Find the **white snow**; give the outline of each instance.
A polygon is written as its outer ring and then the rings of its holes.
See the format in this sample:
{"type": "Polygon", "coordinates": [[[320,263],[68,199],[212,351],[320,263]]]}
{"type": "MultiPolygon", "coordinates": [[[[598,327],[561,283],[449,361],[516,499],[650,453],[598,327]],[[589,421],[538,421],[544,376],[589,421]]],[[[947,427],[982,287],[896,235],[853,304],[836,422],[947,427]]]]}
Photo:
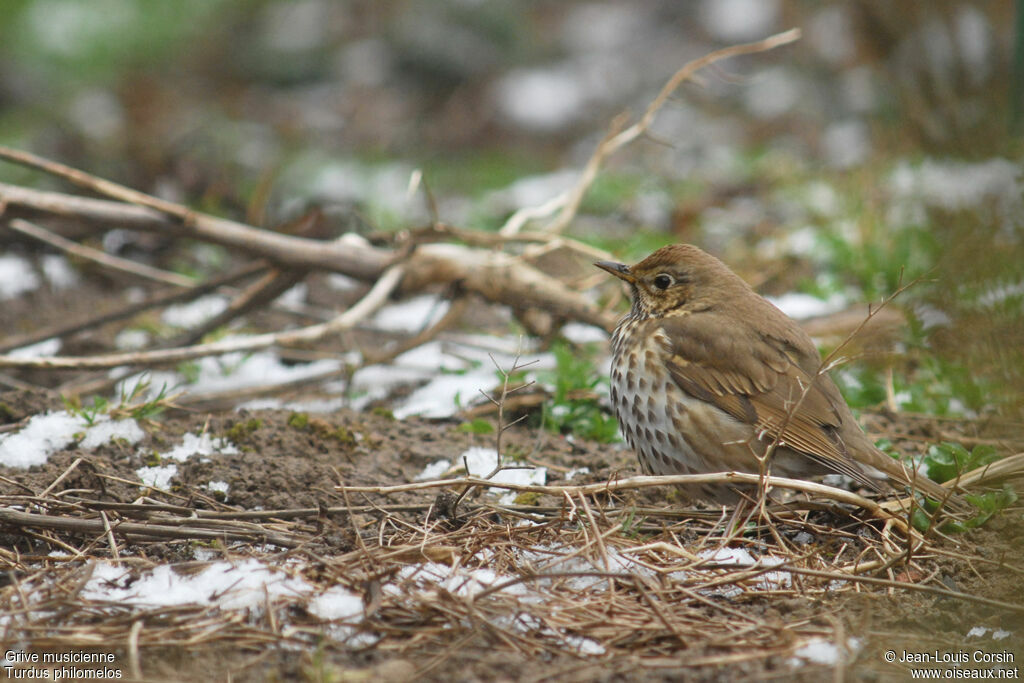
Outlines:
{"type": "MultiPolygon", "coordinates": [[[[730,566],[770,567],[780,565],[786,562],[785,558],[769,555],[765,555],[755,559],[747,549],[739,548],[721,547],[714,549],[706,549],[699,552],[698,557],[716,564],[730,566]]],[[[790,572],[780,571],[770,571],[757,575],[754,587],[759,590],[772,590],[791,586],[792,578],[790,572]]]]}
{"type": "Polygon", "coordinates": [[[166,324],[180,328],[189,329],[197,327],[222,312],[227,308],[229,301],[225,296],[210,294],[199,298],[187,303],[171,305],[165,308],[160,319],[166,324]]]}
{"type": "Polygon", "coordinates": [[[73,268],[64,256],[53,254],[45,254],[41,260],[41,265],[43,273],[50,285],[55,290],[61,290],[70,288],[78,284],[79,278],[77,271],[73,268]]]}
{"type": "MultiPolygon", "coordinates": [[[[821,638],[811,638],[794,650],[793,655],[788,661],[791,666],[799,667],[807,663],[812,663],[826,665],[835,665],[841,663],[845,658],[845,652],[834,642],[821,638]]],[[[856,638],[848,638],[845,650],[853,654],[859,651],[862,645],[860,640],[856,638]]]]}
{"type": "Polygon", "coordinates": [[[0,436],[0,465],[24,469],[32,466],[45,464],[50,455],[67,447],[80,437],[80,448],[94,449],[116,438],[135,444],[145,436],[133,419],[110,422],[108,416],[99,413],[95,418],[93,426],[89,426],[84,418],[65,411],[57,411],[33,416],[21,430],[0,436]]]}
{"type": "Polygon", "coordinates": [[[779,0],[702,0],[699,18],[704,29],[716,39],[728,43],[734,43],[766,38],[775,28],[779,18],[779,0]]]}
{"type": "Polygon", "coordinates": [[[436,322],[446,313],[450,305],[448,301],[435,295],[422,295],[411,299],[383,307],[375,314],[370,323],[372,327],[385,331],[415,333],[436,322]]]}
{"type": "Polygon", "coordinates": [[[582,344],[596,342],[605,342],[609,340],[609,334],[604,330],[598,327],[581,323],[572,322],[564,325],[561,330],[561,334],[568,340],[576,344],[582,344]]]}
{"type": "Polygon", "coordinates": [[[229,489],[229,484],[226,482],[218,480],[212,480],[206,484],[206,488],[210,491],[222,493],[226,495],[229,489]]]}
{"type": "Polygon", "coordinates": [[[833,294],[827,301],[809,294],[792,292],[776,297],[765,297],[772,303],[790,317],[797,319],[802,319],[826,315],[844,310],[848,303],[846,297],[840,294],[833,294]]]}
{"type": "Polygon", "coordinates": [[[143,467],[136,470],[136,474],[145,486],[161,489],[167,489],[173,478],[177,473],[177,466],[173,464],[163,466],[157,466],[143,467]]]}
{"type": "Polygon", "coordinates": [[[164,607],[215,602],[220,609],[239,610],[261,607],[277,598],[302,596],[312,591],[312,586],[302,579],[291,577],[279,570],[267,566],[254,557],[235,563],[221,561],[212,563],[198,573],[180,574],[170,565],[160,565],[136,578],[130,570],[107,562],[96,563],[91,577],[81,591],[81,597],[90,600],[144,607],[164,607]]]}
{"type": "Polygon", "coordinates": [[[126,351],[144,349],[150,342],[150,334],[146,330],[129,328],[120,331],[115,337],[114,344],[117,349],[126,351]]]}
{"type": "Polygon", "coordinates": [[[1008,209],[1021,205],[1020,184],[1022,171],[1019,165],[1008,160],[996,158],[980,162],[945,161],[928,159],[915,166],[903,161],[894,168],[889,177],[889,185],[895,200],[904,201],[917,199],[928,205],[949,210],[977,207],[984,202],[994,201],[999,207],[1008,209]]]}
{"type": "Polygon", "coordinates": [[[39,288],[40,283],[39,278],[28,260],[18,255],[0,255],[0,300],[10,299],[39,288]]]}
{"type": "Polygon", "coordinates": [[[91,449],[96,448],[115,439],[121,440],[131,444],[137,443],[145,437],[145,433],[134,419],[128,418],[114,421],[102,420],[89,429],[79,443],[80,448],[91,449]]]}
{"type": "Polygon", "coordinates": [[[576,121],[584,114],[587,96],[583,88],[581,74],[569,64],[564,64],[533,69],[523,68],[511,70],[496,83],[494,95],[499,111],[511,122],[525,129],[543,132],[556,131],[576,121]]]}
{"type": "MultiPolygon", "coordinates": [[[[415,480],[424,480],[437,479],[453,467],[461,467],[465,463],[468,476],[481,477],[487,475],[494,469],[497,463],[497,452],[494,448],[471,447],[451,461],[439,460],[425,467],[415,480]]],[[[546,481],[546,467],[517,467],[499,472],[489,480],[498,483],[525,485],[544,485],[546,481]]],[[[500,504],[511,504],[519,493],[491,486],[490,493],[501,495],[500,504]]],[[[512,464],[505,460],[505,465],[512,464]]]]}
{"type": "Polygon", "coordinates": [[[212,437],[208,432],[197,436],[191,432],[184,434],[182,443],[161,456],[161,458],[167,458],[183,462],[195,455],[208,456],[215,453],[226,454],[238,454],[238,450],[229,440],[218,437],[212,437]]]}
{"type": "Polygon", "coordinates": [[[62,346],[62,341],[58,338],[50,338],[30,345],[11,350],[7,353],[10,357],[24,359],[53,356],[57,354],[62,346]]]}
{"type": "Polygon", "coordinates": [[[364,610],[363,601],[361,597],[343,586],[335,586],[311,599],[307,606],[307,610],[312,614],[325,621],[362,619],[364,610]]]}
{"type": "Polygon", "coordinates": [[[982,637],[991,631],[991,638],[994,640],[1002,640],[1011,636],[1013,632],[1004,630],[1000,628],[991,629],[987,627],[977,626],[972,628],[967,632],[967,637],[982,637]]]}
{"type": "MultiPolygon", "coordinates": [[[[204,457],[216,454],[231,455],[240,452],[229,440],[218,437],[212,437],[208,432],[197,435],[190,432],[183,434],[182,443],[159,456],[161,461],[170,460],[183,462],[194,456],[204,457]]],[[[177,466],[172,463],[162,465],[137,468],[136,473],[144,485],[156,488],[166,489],[177,472],[177,466]]],[[[226,494],[227,484],[223,482],[212,482],[206,487],[210,490],[223,490],[226,494]]]]}
{"type": "Polygon", "coordinates": [[[418,481],[427,480],[434,480],[439,478],[447,472],[451,467],[451,462],[447,460],[438,460],[426,466],[419,475],[414,478],[418,481]]]}
{"type": "Polygon", "coordinates": [[[866,160],[871,150],[871,137],[869,128],[863,121],[855,119],[832,122],[825,129],[821,137],[822,153],[825,160],[830,166],[840,169],[846,169],[860,164],[866,160]]]}

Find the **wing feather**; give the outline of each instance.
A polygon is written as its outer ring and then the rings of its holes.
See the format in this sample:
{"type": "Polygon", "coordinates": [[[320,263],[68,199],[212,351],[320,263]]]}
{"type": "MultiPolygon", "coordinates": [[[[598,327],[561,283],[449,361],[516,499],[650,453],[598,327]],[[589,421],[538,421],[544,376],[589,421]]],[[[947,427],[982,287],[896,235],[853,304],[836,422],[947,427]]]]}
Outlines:
{"type": "Polygon", "coordinates": [[[725,321],[711,311],[663,319],[661,323],[665,336],[665,362],[675,383],[691,396],[709,402],[738,420],[752,425],[757,432],[836,471],[846,474],[869,486],[878,487],[850,455],[839,435],[843,420],[835,401],[841,400],[827,376],[817,376],[820,357],[808,340],[805,345],[798,340],[774,340],[752,331],[746,326],[736,326],[735,318],[725,321]]]}

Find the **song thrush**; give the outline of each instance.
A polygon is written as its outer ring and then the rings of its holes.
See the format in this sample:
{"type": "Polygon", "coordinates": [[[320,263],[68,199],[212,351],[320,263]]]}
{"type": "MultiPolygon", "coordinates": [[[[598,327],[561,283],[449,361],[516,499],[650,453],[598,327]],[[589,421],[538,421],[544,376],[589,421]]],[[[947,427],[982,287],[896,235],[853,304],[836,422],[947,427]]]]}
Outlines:
{"type": "MultiPolygon", "coordinates": [[[[734,471],[759,473],[759,461],[774,442],[775,448],[767,462],[771,475],[799,478],[830,472],[842,473],[875,490],[886,478],[916,488],[941,501],[947,492],[936,483],[908,469],[875,447],[859,426],[832,379],[821,370],[822,360],[809,336],[795,322],[756,292],[719,260],[694,246],[681,244],[663,247],[632,267],[608,261],[594,264],[631,285],[633,306],[614,331],[612,339],[611,401],[626,440],[636,453],[645,473],[663,475],[734,471]]],[[[726,503],[737,500],[737,490],[724,486],[701,487],[700,497],[726,503]]]]}

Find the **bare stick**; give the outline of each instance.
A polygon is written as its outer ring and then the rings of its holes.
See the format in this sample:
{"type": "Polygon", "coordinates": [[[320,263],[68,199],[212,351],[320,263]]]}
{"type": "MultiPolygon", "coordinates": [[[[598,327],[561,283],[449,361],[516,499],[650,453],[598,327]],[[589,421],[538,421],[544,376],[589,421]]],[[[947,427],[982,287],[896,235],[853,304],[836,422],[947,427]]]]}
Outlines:
{"type": "MultiPolygon", "coordinates": [[[[335,487],[350,492],[389,494],[436,488],[444,488],[469,485],[488,486],[517,491],[544,493],[560,497],[565,496],[591,495],[616,491],[661,486],[712,484],[759,484],[762,480],[761,475],[737,472],[702,474],[654,476],[640,476],[594,484],[574,486],[552,486],[496,482],[474,477],[419,482],[388,486],[357,486],[335,487]]],[[[765,475],[764,480],[770,486],[821,495],[841,503],[858,506],[879,517],[889,519],[895,516],[875,502],[854,493],[815,482],[765,475]]]]}
{"type": "Polygon", "coordinates": [[[393,253],[366,245],[343,241],[327,241],[292,236],[257,228],[233,221],[197,212],[190,212],[187,224],[150,207],[37,190],[0,183],[0,202],[10,214],[30,213],[73,218],[106,225],[207,241],[261,255],[285,266],[322,269],[340,272],[365,281],[376,279],[395,257],[393,253]]]}
{"type": "Polygon", "coordinates": [[[716,62],[730,57],[767,51],[794,42],[800,38],[800,29],[791,29],[760,41],[723,48],[688,62],[669,79],[638,121],[627,128],[620,130],[623,123],[619,118],[612,125],[610,131],[598,145],[582,172],[578,181],[569,191],[561,193],[541,206],[518,210],[499,231],[504,235],[513,235],[521,229],[530,218],[542,217],[560,209],[559,215],[542,229],[548,232],[560,232],[572,221],[584,196],[596,177],[604,160],[614,152],[647,132],[657,113],[676,89],[701,69],[716,62]]]}
{"type": "Polygon", "coordinates": [[[15,218],[8,223],[10,229],[48,244],[77,257],[97,263],[107,268],[120,271],[137,277],[178,287],[193,287],[197,282],[192,278],[173,273],[108,254],[102,251],[76,243],[26,220],[15,218]]]}
{"type": "Polygon", "coordinates": [[[260,350],[277,345],[308,343],[351,328],[379,308],[398,284],[403,274],[403,266],[397,265],[391,267],[359,302],[332,321],[285,332],[261,334],[239,339],[154,351],[112,354],[89,357],[50,357],[22,359],[9,356],[0,356],[0,367],[24,367],[62,369],[96,369],[111,368],[126,365],[150,365],[174,363],[201,357],[237,352],[260,350]]]}
{"type": "Polygon", "coordinates": [[[94,316],[88,316],[80,319],[48,326],[29,334],[7,337],[0,341],[0,353],[32,344],[54,337],[61,338],[88,329],[133,316],[143,311],[196,297],[238,280],[248,277],[267,267],[264,262],[254,262],[227,274],[198,284],[188,290],[168,291],[160,292],[139,302],[130,304],[120,309],[94,316]]]}

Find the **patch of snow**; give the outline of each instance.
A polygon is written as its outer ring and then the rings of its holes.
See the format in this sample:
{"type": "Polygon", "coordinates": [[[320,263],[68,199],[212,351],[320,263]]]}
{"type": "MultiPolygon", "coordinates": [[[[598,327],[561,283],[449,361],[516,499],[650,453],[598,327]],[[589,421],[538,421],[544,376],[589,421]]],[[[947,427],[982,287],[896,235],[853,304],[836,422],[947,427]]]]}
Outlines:
{"type": "Polygon", "coordinates": [[[493,191],[486,195],[483,202],[490,210],[501,210],[512,211],[527,207],[539,206],[570,188],[579,180],[579,170],[563,169],[551,173],[529,176],[521,178],[502,189],[493,191]]]}
{"type": "Polygon", "coordinates": [[[10,255],[0,255],[0,300],[12,299],[20,295],[37,289],[40,285],[39,278],[29,261],[21,256],[10,255]]]}
{"type": "Polygon", "coordinates": [[[19,358],[23,359],[54,356],[58,353],[62,346],[62,341],[58,338],[51,338],[36,343],[9,351],[7,355],[13,358],[19,358]]]}
{"type": "Polygon", "coordinates": [[[117,334],[114,341],[115,347],[120,350],[139,350],[144,348],[149,345],[151,337],[147,331],[139,329],[124,329],[117,334]]]}
{"type": "Polygon", "coordinates": [[[824,181],[816,180],[806,184],[801,190],[801,195],[806,208],[822,216],[829,217],[836,217],[842,207],[840,195],[833,186],[824,181]]]}
{"type": "Polygon", "coordinates": [[[337,291],[351,291],[359,288],[361,284],[358,280],[342,274],[336,273],[329,273],[325,279],[329,287],[337,291]]]}
{"type": "Polygon", "coordinates": [[[427,480],[434,480],[439,478],[447,472],[451,467],[451,461],[441,459],[426,466],[414,479],[418,481],[427,480]]]}
{"type": "Polygon", "coordinates": [[[830,5],[814,13],[807,24],[807,39],[809,44],[821,58],[831,64],[839,66],[851,60],[856,54],[856,45],[853,38],[856,34],[850,24],[850,19],[845,8],[840,5],[830,5]]]}
{"type": "Polygon", "coordinates": [[[82,419],[63,411],[59,411],[33,416],[22,430],[0,436],[0,464],[10,467],[26,469],[32,466],[45,464],[49,455],[66,447],[72,443],[77,432],[83,431],[85,424],[82,419]]]}
{"type": "Polygon", "coordinates": [[[226,495],[229,489],[229,484],[226,482],[218,480],[214,480],[206,483],[206,489],[210,491],[222,493],[226,495]]]}
{"type": "Polygon", "coordinates": [[[1024,297],[1024,281],[1019,281],[1015,283],[998,285],[991,288],[978,297],[977,301],[982,306],[990,308],[1002,303],[1010,299],[1024,297]]]}
{"type": "Polygon", "coordinates": [[[703,0],[700,7],[699,19],[705,30],[717,40],[728,43],[744,42],[767,37],[775,30],[779,19],[780,9],[778,0],[703,0]]]}
{"type": "Polygon", "coordinates": [[[501,114],[514,124],[525,129],[541,132],[557,131],[580,119],[586,111],[586,97],[578,71],[567,64],[539,68],[525,68],[513,69],[497,81],[493,97],[501,114]]]}
{"type": "Polygon", "coordinates": [[[362,620],[364,609],[362,597],[342,586],[334,586],[311,599],[307,606],[307,610],[315,616],[325,621],[342,620],[362,620]]]}
{"type": "Polygon", "coordinates": [[[948,210],[978,207],[987,202],[994,202],[1005,210],[1019,207],[1021,201],[1020,192],[1021,166],[1005,159],[996,158],[981,162],[965,162],[926,160],[915,166],[905,162],[898,164],[889,175],[889,187],[895,199],[904,201],[918,199],[929,205],[948,210]]]}
{"type": "Polygon", "coordinates": [[[405,301],[383,307],[372,318],[370,325],[381,330],[399,332],[415,333],[437,322],[447,311],[450,306],[450,302],[435,295],[423,295],[405,301]]]}
{"type": "Polygon", "coordinates": [[[102,445],[114,438],[122,438],[134,444],[145,436],[134,420],[129,419],[110,422],[107,415],[97,415],[91,427],[84,418],[63,411],[34,415],[20,431],[0,435],[0,464],[23,469],[36,465],[44,465],[50,454],[66,448],[75,441],[76,437],[81,436],[80,447],[92,449],[102,445]]]}
{"type": "Polygon", "coordinates": [[[186,329],[197,327],[224,311],[227,307],[229,302],[226,297],[215,294],[210,294],[183,304],[174,304],[165,308],[161,316],[162,323],[176,327],[186,329]]]}
{"type": "Polygon", "coordinates": [[[301,305],[306,303],[308,292],[308,285],[304,282],[300,282],[287,290],[277,297],[276,301],[281,304],[285,305],[296,306],[301,305]]]}
{"type": "Polygon", "coordinates": [[[606,650],[601,644],[589,638],[568,634],[563,637],[566,645],[571,649],[582,655],[595,656],[599,656],[605,654],[606,650]]]}
{"type": "Polygon", "coordinates": [[[224,610],[242,610],[260,607],[277,598],[302,596],[312,592],[312,586],[302,579],[289,576],[283,572],[267,566],[254,557],[235,563],[216,561],[197,573],[178,574],[172,565],[159,565],[136,578],[131,571],[111,563],[102,562],[95,564],[92,576],[83,588],[80,595],[83,599],[144,607],[164,607],[195,604],[203,605],[212,604],[224,610]]]}
{"type": "Polygon", "coordinates": [[[992,27],[984,13],[975,7],[964,5],[959,8],[955,21],[954,36],[959,48],[958,54],[965,64],[964,71],[973,85],[982,84],[988,77],[992,69],[994,44],[992,27]]]}
{"type": "Polygon", "coordinates": [[[70,288],[76,286],[79,282],[79,277],[77,272],[70,264],[64,256],[53,254],[45,254],[41,260],[41,266],[45,277],[54,290],[61,290],[70,288]]]}
{"type": "Polygon", "coordinates": [[[172,479],[177,473],[177,466],[173,464],[163,466],[155,466],[138,468],[135,472],[145,486],[161,489],[167,489],[170,485],[172,479]]]}
{"type": "Polygon", "coordinates": [[[858,638],[851,638],[847,640],[845,651],[834,642],[821,638],[811,638],[793,652],[793,656],[788,660],[790,665],[798,667],[808,663],[812,663],[824,665],[836,665],[845,660],[847,652],[854,653],[860,650],[862,643],[858,638]]]}
{"type": "Polygon", "coordinates": [[[190,432],[184,434],[182,443],[160,456],[166,458],[183,462],[196,455],[207,456],[217,453],[228,455],[239,453],[238,449],[227,439],[218,437],[213,437],[208,433],[204,433],[198,436],[190,432]]]}
{"type": "Polygon", "coordinates": [[[106,88],[92,88],[75,95],[67,109],[67,114],[76,128],[90,138],[101,141],[111,139],[123,130],[126,119],[124,109],[116,96],[106,88]]]}
{"type": "Polygon", "coordinates": [[[801,84],[796,75],[785,67],[778,66],[765,68],[751,78],[748,85],[743,91],[745,108],[755,117],[761,119],[770,119],[784,115],[801,104],[803,94],[801,84]]]}
{"type": "MultiPolygon", "coordinates": [[[[341,368],[341,362],[333,359],[323,359],[311,363],[285,364],[273,351],[261,351],[250,353],[231,353],[198,359],[198,379],[191,385],[190,392],[196,394],[230,391],[259,386],[278,384],[332,372],[341,368]]],[[[156,387],[156,381],[151,381],[152,386],[156,387]]]]}
{"type": "Polygon", "coordinates": [[[837,293],[830,296],[827,301],[806,293],[791,292],[778,297],[766,297],[768,300],[788,316],[799,320],[819,316],[826,315],[844,310],[848,303],[846,297],[837,293]]]}
{"type": "Polygon", "coordinates": [[[578,475],[585,474],[589,474],[591,470],[587,467],[582,467],[578,468],[574,468],[570,470],[565,474],[565,478],[569,481],[578,475]]]}
{"type": "Polygon", "coordinates": [[[863,163],[867,158],[871,150],[871,141],[870,132],[867,125],[862,120],[847,120],[831,123],[825,129],[821,137],[822,154],[826,163],[835,168],[846,169],[863,163]]]}
{"type": "Polygon", "coordinates": [[[596,326],[580,323],[572,322],[564,325],[561,330],[561,334],[569,341],[576,344],[580,344],[596,342],[607,342],[609,339],[609,334],[604,330],[596,326]]]}
{"type": "MultiPolygon", "coordinates": [[[[746,549],[738,548],[721,547],[714,549],[706,549],[699,552],[697,557],[721,565],[731,566],[768,567],[777,566],[787,562],[784,558],[768,555],[755,559],[746,549]]],[[[771,590],[789,587],[792,582],[791,573],[784,571],[770,571],[757,575],[754,587],[760,590],[771,590]]]]}
{"type": "Polygon", "coordinates": [[[979,637],[983,637],[991,631],[991,638],[994,640],[1002,640],[1011,636],[1013,632],[1004,630],[1000,628],[991,629],[983,626],[974,626],[967,632],[966,636],[970,638],[979,637]]]}
{"type": "Polygon", "coordinates": [[[91,449],[96,448],[115,439],[122,440],[130,444],[138,443],[145,437],[145,433],[134,419],[128,418],[114,421],[103,420],[88,429],[79,444],[80,448],[91,449]]]}
{"type": "Polygon", "coordinates": [[[441,418],[453,416],[459,409],[459,404],[466,406],[480,399],[479,390],[490,390],[496,382],[493,369],[489,371],[480,371],[463,374],[440,374],[414,392],[393,409],[396,418],[401,419],[415,415],[430,418],[441,418]]]}
{"type": "Polygon", "coordinates": [[[314,0],[295,0],[284,4],[272,4],[264,6],[262,12],[262,21],[265,45],[273,51],[290,54],[306,52],[324,46],[329,34],[329,4],[314,0]]]}

